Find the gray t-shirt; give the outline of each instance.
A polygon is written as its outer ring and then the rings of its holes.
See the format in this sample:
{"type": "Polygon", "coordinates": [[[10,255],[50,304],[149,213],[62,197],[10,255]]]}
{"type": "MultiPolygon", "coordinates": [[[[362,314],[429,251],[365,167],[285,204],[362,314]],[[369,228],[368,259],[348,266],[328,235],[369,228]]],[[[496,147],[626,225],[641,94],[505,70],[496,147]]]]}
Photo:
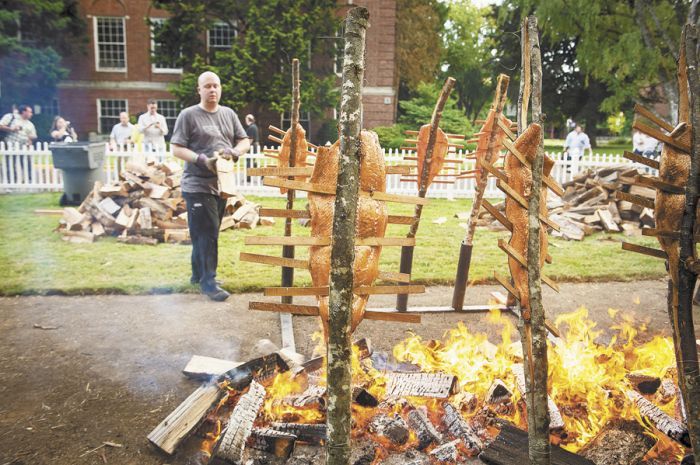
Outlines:
{"type": "MultiPolygon", "coordinates": [[[[223,149],[227,147],[233,148],[242,139],[248,137],[237,115],[231,108],[220,106],[216,112],[211,113],[205,110],[198,105],[194,105],[185,109],[179,114],[174,127],[171,143],[185,147],[198,154],[204,154],[208,157],[212,156],[214,151],[223,149]]],[[[181,191],[189,193],[208,193],[219,195],[216,175],[206,168],[202,168],[193,163],[186,162],[184,172],[181,181],[181,191]]]]}

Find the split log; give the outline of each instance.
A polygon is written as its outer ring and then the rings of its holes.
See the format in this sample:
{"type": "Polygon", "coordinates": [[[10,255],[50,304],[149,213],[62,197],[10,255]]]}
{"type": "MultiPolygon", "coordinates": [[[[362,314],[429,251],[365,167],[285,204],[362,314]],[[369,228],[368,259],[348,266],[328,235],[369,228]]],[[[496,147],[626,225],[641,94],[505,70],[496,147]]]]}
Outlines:
{"type": "MultiPolygon", "coordinates": [[[[525,464],[530,463],[528,452],[528,433],[506,423],[502,428],[495,440],[478,456],[480,460],[489,465],[502,465],[525,464]]],[[[551,465],[597,465],[593,462],[579,455],[567,451],[557,446],[551,445],[551,465]]]]}
{"type": "Polygon", "coordinates": [[[631,383],[634,388],[642,394],[649,395],[656,393],[661,385],[660,377],[652,376],[637,372],[632,372],[625,375],[626,379],[631,383]]]}
{"type": "Polygon", "coordinates": [[[327,428],[325,424],[313,424],[287,423],[273,422],[270,426],[274,430],[296,436],[298,441],[314,445],[321,445],[325,443],[327,438],[327,428]]]}
{"type": "Polygon", "coordinates": [[[391,415],[379,414],[373,418],[368,427],[368,430],[379,438],[384,438],[398,446],[404,445],[408,440],[410,435],[408,425],[401,416],[395,414],[391,415]]]}
{"type": "Polygon", "coordinates": [[[430,458],[434,461],[438,463],[454,463],[457,459],[458,454],[457,445],[459,444],[459,440],[455,440],[444,444],[436,448],[429,453],[430,458]]]}
{"type": "Polygon", "coordinates": [[[364,388],[359,386],[354,386],[352,392],[352,401],[358,405],[365,407],[374,407],[378,406],[379,402],[377,398],[364,388]]]}
{"type": "Polygon", "coordinates": [[[228,381],[231,387],[235,389],[240,390],[249,385],[253,380],[262,381],[276,375],[277,373],[287,371],[289,368],[279,354],[275,353],[245,362],[219,376],[219,381],[228,381]]]}
{"type": "Polygon", "coordinates": [[[443,373],[389,373],[387,376],[386,397],[404,397],[408,396],[442,398],[446,398],[454,394],[458,391],[458,382],[456,376],[443,373]]]}
{"type": "MultiPolygon", "coordinates": [[[[547,399],[550,420],[549,425],[550,431],[555,431],[562,430],[565,426],[562,416],[557,406],[551,397],[548,394],[547,399]]],[[[522,398],[525,399],[527,389],[525,380],[524,367],[522,364],[514,364],[511,369],[515,378],[517,388],[520,393],[522,398]]]]}
{"type": "Polygon", "coordinates": [[[442,435],[437,430],[428,417],[427,413],[421,408],[411,410],[408,414],[408,424],[415,433],[419,442],[417,448],[419,450],[423,450],[432,444],[442,442],[442,435]]]}
{"type": "Polygon", "coordinates": [[[253,380],[250,385],[249,391],[239,399],[230,417],[223,437],[219,443],[215,454],[216,456],[233,463],[237,465],[241,465],[244,451],[246,443],[252,431],[253,424],[263,403],[265,396],[265,388],[253,380]]]}
{"type": "Polygon", "coordinates": [[[112,198],[107,197],[98,202],[101,209],[111,216],[114,216],[121,208],[112,198]]]}
{"type": "Polygon", "coordinates": [[[483,442],[468,422],[461,414],[458,409],[448,402],[443,405],[445,413],[442,420],[448,432],[454,437],[458,438],[468,450],[478,453],[482,450],[484,446],[483,442]]]}
{"type": "Polygon", "coordinates": [[[608,422],[596,437],[582,448],[578,454],[593,461],[598,465],[634,465],[640,462],[645,455],[655,444],[654,439],[648,436],[642,426],[637,421],[620,420],[608,422]]]}
{"type": "Polygon", "coordinates": [[[241,365],[241,362],[237,362],[209,357],[193,355],[183,370],[183,374],[189,378],[196,379],[207,380],[215,376],[217,377],[220,375],[241,365]]]}
{"type": "Polygon", "coordinates": [[[649,421],[655,428],[663,433],[670,438],[687,447],[691,447],[689,432],[686,426],[676,419],[671,417],[651,402],[635,391],[628,390],[626,393],[627,397],[636,405],[639,410],[640,415],[649,421]]]}
{"type": "Polygon", "coordinates": [[[381,447],[376,442],[369,440],[371,441],[363,441],[360,443],[355,443],[352,448],[348,463],[351,465],[371,465],[375,463],[380,456],[381,447]]]}
{"type": "Polygon", "coordinates": [[[255,449],[263,451],[273,455],[276,457],[281,457],[286,459],[290,457],[294,449],[297,437],[293,435],[268,428],[253,428],[248,443],[249,446],[255,449]]]}
{"type": "Polygon", "coordinates": [[[178,446],[201,422],[219,399],[221,391],[217,384],[210,384],[201,386],[196,390],[159,424],[148,436],[148,440],[167,454],[173,454],[178,446]]]}

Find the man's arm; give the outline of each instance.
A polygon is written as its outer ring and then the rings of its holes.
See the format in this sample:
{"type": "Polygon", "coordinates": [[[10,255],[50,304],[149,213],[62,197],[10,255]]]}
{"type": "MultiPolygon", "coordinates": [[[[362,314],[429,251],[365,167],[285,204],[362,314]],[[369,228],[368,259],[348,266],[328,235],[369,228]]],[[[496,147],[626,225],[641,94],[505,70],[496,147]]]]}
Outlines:
{"type": "Polygon", "coordinates": [[[13,118],[9,115],[11,114],[5,114],[0,121],[0,130],[4,131],[5,132],[15,132],[19,130],[19,126],[13,127],[15,128],[10,127],[11,122],[13,118]]]}
{"type": "Polygon", "coordinates": [[[174,156],[189,163],[195,164],[200,167],[208,169],[214,173],[216,173],[216,163],[217,157],[208,157],[204,154],[198,154],[191,150],[175,143],[171,144],[174,156]]]}
{"type": "Polygon", "coordinates": [[[163,136],[166,136],[168,133],[168,126],[165,117],[161,116],[159,117],[160,123],[160,129],[162,133],[163,136]]]}

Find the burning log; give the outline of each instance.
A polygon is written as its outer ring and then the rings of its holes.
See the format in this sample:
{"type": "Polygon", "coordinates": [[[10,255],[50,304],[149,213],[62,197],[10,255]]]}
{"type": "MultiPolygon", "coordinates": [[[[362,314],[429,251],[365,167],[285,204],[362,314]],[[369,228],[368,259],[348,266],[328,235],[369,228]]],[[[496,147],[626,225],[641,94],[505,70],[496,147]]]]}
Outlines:
{"type": "Polygon", "coordinates": [[[458,454],[457,446],[461,440],[458,439],[453,441],[446,443],[436,448],[429,453],[430,458],[435,461],[439,463],[453,463],[456,461],[458,454]]]}
{"type": "Polygon", "coordinates": [[[377,398],[364,388],[358,386],[354,386],[352,393],[352,401],[357,404],[364,407],[375,407],[379,405],[379,402],[377,398]]]}
{"type": "Polygon", "coordinates": [[[234,389],[241,390],[248,386],[254,380],[260,381],[271,377],[280,372],[288,371],[289,367],[284,361],[278,353],[275,353],[254,359],[239,365],[221,375],[219,381],[227,380],[234,389]]]}
{"type": "Polygon", "coordinates": [[[263,451],[272,454],[277,457],[281,457],[286,459],[290,457],[293,451],[297,437],[294,435],[278,431],[268,428],[253,428],[251,435],[248,441],[249,446],[255,449],[263,451]]]}
{"type": "Polygon", "coordinates": [[[386,397],[403,397],[410,396],[423,397],[446,398],[458,391],[458,384],[456,376],[443,373],[389,373],[387,377],[386,397]]]}
{"type": "Polygon", "coordinates": [[[314,445],[323,445],[327,438],[327,431],[326,424],[312,424],[290,423],[285,423],[273,422],[270,427],[277,431],[287,433],[296,436],[298,441],[314,445]]]}
{"type": "Polygon", "coordinates": [[[241,464],[246,443],[252,431],[254,421],[263,403],[265,396],[265,388],[259,383],[252,381],[248,392],[240,398],[231,415],[224,434],[219,444],[216,452],[216,456],[233,463],[237,465],[241,464]]]}
{"type": "Polygon", "coordinates": [[[424,409],[412,409],[408,414],[408,424],[412,430],[414,430],[419,441],[417,448],[418,450],[422,450],[434,443],[438,443],[442,442],[442,436],[436,429],[428,417],[424,409]]]}
{"type": "Polygon", "coordinates": [[[381,459],[381,446],[372,441],[367,441],[362,443],[359,447],[353,447],[351,452],[349,464],[353,465],[373,465],[377,459],[381,459]]]}
{"type": "Polygon", "coordinates": [[[304,392],[296,396],[290,396],[282,400],[282,403],[290,406],[304,408],[313,408],[322,411],[326,411],[326,401],[325,397],[326,393],[326,388],[323,386],[309,386],[304,392]]]}
{"type": "Polygon", "coordinates": [[[580,451],[581,456],[594,461],[598,465],[633,465],[638,463],[654,445],[654,439],[648,436],[641,425],[635,421],[610,421],[603,428],[599,434],[580,451]]]}
{"type": "Polygon", "coordinates": [[[648,395],[656,393],[661,385],[661,381],[659,377],[651,376],[638,372],[633,372],[631,373],[627,373],[626,377],[637,391],[641,392],[640,393],[648,395]]]}
{"type": "Polygon", "coordinates": [[[455,397],[450,401],[457,406],[457,410],[461,412],[473,412],[476,408],[478,404],[477,396],[469,392],[462,391],[455,397]]]}
{"type": "Polygon", "coordinates": [[[148,440],[167,454],[173,454],[179,445],[200,423],[218,400],[221,393],[219,386],[215,384],[201,386],[196,390],[159,424],[148,436],[148,440]]]}
{"type": "Polygon", "coordinates": [[[503,381],[499,379],[495,379],[488,390],[486,397],[486,402],[497,414],[510,414],[514,409],[514,405],[512,401],[512,393],[508,388],[503,381]]]}
{"type": "Polygon", "coordinates": [[[451,403],[445,403],[443,406],[445,414],[443,417],[443,422],[447,430],[452,436],[457,438],[463,442],[467,449],[478,452],[482,450],[484,446],[482,441],[471,426],[462,416],[458,410],[451,403]]]}
{"type": "Polygon", "coordinates": [[[653,424],[654,427],[666,435],[687,447],[691,447],[690,437],[687,427],[677,420],[671,417],[651,402],[646,399],[637,392],[628,390],[626,393],[627,397],[636,405],[641,415],[653,424]]]}
{"type": "MultiPolygon", "coordinates": [[[[550,419],[549,427],[551,431],[556,431],[563,430],[565,425],[561,414],[557,406],[548,394],[547,401],[550,419]]],[[[511,370],[513,372],[518,390],[524,401],[527,391],[524,373],[524,366],[521,364],[514,364],[511,370]]]]}
{"type": "Polygon", "coordinates": [[[183,370],[183,374],[188,377],[194,379],[207,380],[214,376],[218,376],[239,366],[242,363],[232,361],[209,357],[193,355],[183,370]]]}
{"type": "MultiPolygon", "coordinates": [[[[505,424],[496,438],[479,456],[480,460],[489,465],[501,465],[524,464],[530,463],[528,452],[528,433],[511,425],[505,424]]],[[[594,462],[578,455],[567,451],[557,446],[551,445],[551,465],[596,465],[594,462]]]]}
{"type": "Polygon", "coordinates": [[[373,418],[368,427],[369,431],[381,438],[386,438],[392,443],[399,446],[405,444],[409,438],[409,427],[403,418],[396,414],[390,416],[388,415],[380,414],[373,418]]]}

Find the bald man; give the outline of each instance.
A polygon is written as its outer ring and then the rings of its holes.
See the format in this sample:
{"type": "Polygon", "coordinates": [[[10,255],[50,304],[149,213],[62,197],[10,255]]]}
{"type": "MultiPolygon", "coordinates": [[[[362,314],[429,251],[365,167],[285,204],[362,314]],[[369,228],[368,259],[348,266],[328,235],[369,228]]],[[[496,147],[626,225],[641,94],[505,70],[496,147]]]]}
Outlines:
{"type": "Polygon", "coordinates": [[[215,278],[218,261],[218,234],[226,203],[219,194],[215,164],[217,154],[223,158],[236,160],[248,151],[250,144],[245,131],[236,113],[230,108],[218,105],[221,95],[221,85],[219,77],[214,72],[204,72],[199,76],[197,88],[200,98],[200,103],[185,109],[180,113],[176,121],[171,140],[174,155],[186,162],[180,186],[187,205],[189,229],[192,242],[192,255],[191,260],[192,270],[191,283],[199,284],[201,291],[214,301],[224,301],[229,297],[229,293],[220,287],[215,278]]]}

